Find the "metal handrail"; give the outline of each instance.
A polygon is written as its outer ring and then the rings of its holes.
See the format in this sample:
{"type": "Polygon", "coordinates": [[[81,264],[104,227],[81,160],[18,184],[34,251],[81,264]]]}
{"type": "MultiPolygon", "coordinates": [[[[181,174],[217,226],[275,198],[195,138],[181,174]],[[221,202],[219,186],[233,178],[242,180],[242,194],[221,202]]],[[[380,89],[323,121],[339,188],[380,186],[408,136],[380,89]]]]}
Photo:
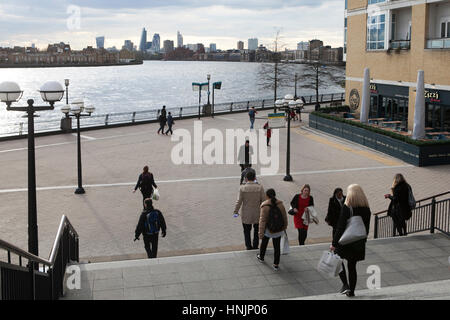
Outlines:
{"type": "Polygon", "coordinates": [[[69,227],[70,231],[74,233],[74,235],[78,237],[78,235],[74,228],[67,217],[64,214],[61,219],[60,225],[58,229],[55,241],[53,246],[48,260],[41,258],[30,253],[20,248],[5,241],[0,239],[0,248],[14,253],[21,257],[25,258],[32,262],[39,263],[45,265],[49,267],[53,267],[54,266],[61,239],[65,226],[69,227]]]}
{"type": "MultiPolygon", "coordinates": [[[[420,200],[416,200],[416,203],[418,203],[433,199],[433,198],[437,198],[445,195],[450,194],[450,191],[448,191],[437,195],[431,196],[420,200]]],[[[387,211],[389,210],[385,210],[377,213],[372,214],[375,216],[381,215],[381,214],[389,212],[387,211]]]]}

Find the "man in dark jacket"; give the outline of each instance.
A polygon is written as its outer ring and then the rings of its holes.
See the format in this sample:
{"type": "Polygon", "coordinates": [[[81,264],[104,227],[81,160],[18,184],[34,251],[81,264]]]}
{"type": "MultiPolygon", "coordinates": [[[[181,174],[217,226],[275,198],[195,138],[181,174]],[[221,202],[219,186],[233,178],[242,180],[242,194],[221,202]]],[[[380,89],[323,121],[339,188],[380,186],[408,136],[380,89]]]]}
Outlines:
{"type": "Polygon", "coordinates": [[[329,201],[328,211],[325,220],[333,229],[332,234],[332,236],[334,236],[341,211],[343,207],[346,198],[343,194],[343,190],[340,188],[336,188],[333,194],[333,197],[330,198],[329,201]]]}
{"type": "Polygon", "coordinates": [[[157,258],[158,242],[159,232],[161,229],[163,239],[166,235],[166,225],[165,220],[160,210],[154,209],[153,204],[151,199],[145,199],[145,210],[142,212],[135,230],[135,237],[134,241],[139,240],[139,236],[142,234],[144,239],[145,249],[147,253],[148,258],[157,258]]]}
{"type": "Polygon", "coordinates": [[[172,127],[174,123],[173,117],[172,116],[170,111],[168,114],[167,121],[168,129],[165,134],[168,135],[169,131],[170,132],[172,136],[173,134],[172,127]]]}

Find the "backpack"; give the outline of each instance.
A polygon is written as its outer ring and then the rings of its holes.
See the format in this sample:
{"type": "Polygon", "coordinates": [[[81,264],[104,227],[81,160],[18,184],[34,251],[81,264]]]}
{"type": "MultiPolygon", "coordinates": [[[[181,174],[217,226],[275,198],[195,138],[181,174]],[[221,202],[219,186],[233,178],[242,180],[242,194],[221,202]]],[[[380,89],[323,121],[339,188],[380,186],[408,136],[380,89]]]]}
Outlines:
{"type": "Polygon", "coordinates": [[[159,221],[159,216],[158,211],[154,210],[147,214],[145,222],[145,231],[147,235],[152,235],[158,233],[160,228],[159,221]]]}
{"type": "Polygon", "coordinates": [[[284,225],[283,217],[281,211],[277,205],[271,205],[270,207],[268,220],[267,225],[267,229],[272,233],[282,232],[284,225]]]}
{"type": "Polygon", "coordinates": [[[412,210],[416,208],[416,201],[413,194],[411,186],[408,183],[408,203],[411,210],[412,210]]]}

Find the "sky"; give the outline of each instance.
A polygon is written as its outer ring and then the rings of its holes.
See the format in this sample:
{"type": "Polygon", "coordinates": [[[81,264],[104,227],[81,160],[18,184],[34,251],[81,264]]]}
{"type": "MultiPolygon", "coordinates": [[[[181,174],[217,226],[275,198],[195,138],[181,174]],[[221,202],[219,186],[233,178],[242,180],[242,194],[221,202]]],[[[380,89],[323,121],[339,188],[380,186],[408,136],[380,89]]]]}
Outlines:
{"type": "Polygon", "coordinates": [[[335,47],[343,47],[344,19],[344,0],[216,0],[212,1],[198,0],[136,0],[132,1],[114,0],[82,0],[78,1],[52,0],[0,0],[0,47],[21,46],[29,46],[33,43],[39,48],[46,48],[48,43],[67,42],[74,49],[81,49],[89,45],[95,46],[95,36],[105,36],[105,48],[114,46],[121,48],[125,40],[131,40],[138,46],[143,27],[147,28],[148,36],[147,41],[151,41],[154,33],[160,33],[161,41],[170,40],[176,41],[177,30],[183,35],[184,43],[203,43],[207,47],[211,43],[216,43],[218,49],[232,49],[237,47],[237,41],[243,41],[247,49],[247,39],[257,37],[260,43],[273,50],[273,42],[278,29],[281,36],[280,42],[285,48],[294,49],[298,42],[314,39],[323,40],[325,44],[335,47]]]}

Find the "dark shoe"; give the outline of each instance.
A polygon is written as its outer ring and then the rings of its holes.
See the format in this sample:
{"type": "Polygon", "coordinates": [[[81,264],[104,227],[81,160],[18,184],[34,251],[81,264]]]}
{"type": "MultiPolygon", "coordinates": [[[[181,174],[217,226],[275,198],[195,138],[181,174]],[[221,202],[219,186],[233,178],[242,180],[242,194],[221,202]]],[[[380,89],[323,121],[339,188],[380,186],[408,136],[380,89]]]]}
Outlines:
{"type": "Polygon", "coordinates": [[[347,297],[354,297],[355,296],[354,291],[349,290],[345,293],[347,297]]]}
{"type": "Polygon", "coordinates": [[[253,248],[251,247],[246,247],[246,250],[253,250],[253,248]]]}
{"type": "Polygon", "coordinates": [[[274,265],[272,266],[274,271],[279,271],[279,265],[274,265]]]}
{"type": "Polygon", "coordinates": [[[256,257],[259,262],[263,263],[264,262],[264,258],[261,258],[259,253],[258,255],[257,253],[256,257]]]}
{"type": "Polygon", "coordinates": [[[339,293],[344,294],[346,294],[349,290],[350,292],[349,286],[347,285],[343,285],[339,292],[339,293]]]}

